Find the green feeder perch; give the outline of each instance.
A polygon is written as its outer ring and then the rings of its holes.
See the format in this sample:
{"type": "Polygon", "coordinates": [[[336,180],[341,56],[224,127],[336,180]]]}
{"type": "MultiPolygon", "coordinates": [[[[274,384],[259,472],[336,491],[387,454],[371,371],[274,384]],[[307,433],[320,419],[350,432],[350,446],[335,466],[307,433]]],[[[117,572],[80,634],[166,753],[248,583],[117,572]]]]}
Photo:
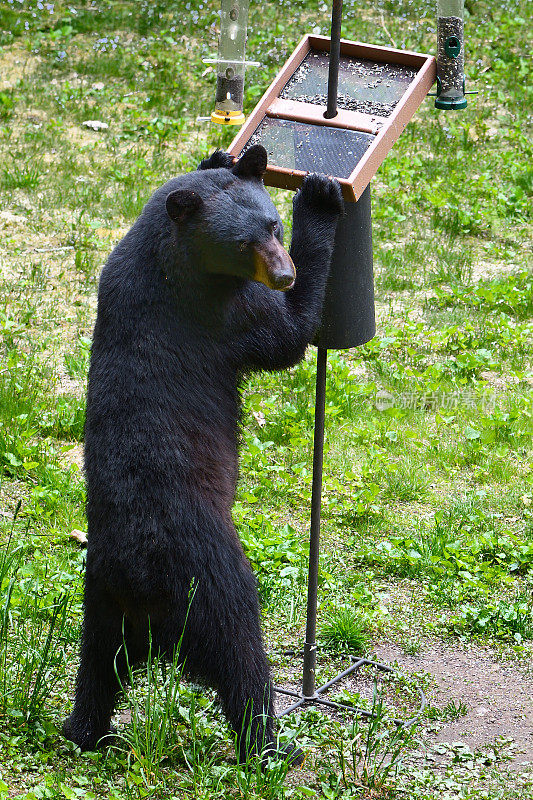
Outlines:
{"type": "Polygon", "coordinates": [[[463,0],[437,0],[438,19],[437,28],[438,45],[437,60],[437,94],[434,107],[444,110],[456,110],[465,108],[467,104],[465,93],[464,64],[464,13],[463,0]]]}

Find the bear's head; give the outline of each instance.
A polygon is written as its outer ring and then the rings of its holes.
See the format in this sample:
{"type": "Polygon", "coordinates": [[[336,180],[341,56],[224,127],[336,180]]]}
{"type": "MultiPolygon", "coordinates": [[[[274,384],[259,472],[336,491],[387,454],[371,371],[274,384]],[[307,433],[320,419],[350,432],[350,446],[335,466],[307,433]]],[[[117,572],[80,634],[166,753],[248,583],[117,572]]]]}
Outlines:
{"type": "Polygon", "coordinates": [[[260,145],[254,145],[245,152],[231,169],[223,168],[208,170],[186,177],[191,179],[188,185],[170,192],[166,198],[166,212],[177,228],[189,240],[189,250],[199,268],[211,274],[225,275],[261,282],[270,288],[285,291],[293,286],[295,279],[295,269],[291,258],[283,246],[283,229],[280,217],[261,181],[267,165],[267,151],[260,145]]]}

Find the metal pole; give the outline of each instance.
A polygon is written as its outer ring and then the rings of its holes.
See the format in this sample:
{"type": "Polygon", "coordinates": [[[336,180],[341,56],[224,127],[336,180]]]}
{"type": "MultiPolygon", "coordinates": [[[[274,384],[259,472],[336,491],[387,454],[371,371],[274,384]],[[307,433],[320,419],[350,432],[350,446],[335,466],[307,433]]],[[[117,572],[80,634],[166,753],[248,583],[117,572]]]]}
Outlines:
{"type": "MultiPolygon", "coordinates": [[[[323,457],[325,418],[325,404],[327,349],[319,347],[317,351],[317,362],[313,462],[309,563],[306,639],[304,644],[302,693],[304,698],[314,697],[316,693],[316,632],[321,504],[323,457]]],[[[342,14],[342,0],[333,0],[328,83],[328,104],[324,117],[331,118],[337,114],[337,94],[340,53],[340,38],[342,14]]]]}
{"type": "Polygon", "coordinates": [[[337,116],[337,105],[338,79],[340,55],[340,42],[343,0],[333,0],[330,46],[327,109],[323,116],[328,119],[337,116]]]}
{"type": "Polygon", "coordinates": [[[316,632],[320,531],[323,457],[325,418],[325,404],[327,349],[319,347],[317,351],[317,363],[315,409],[313,464],[309,561],[308,592],[306,636],[304,647],[303,674],[302,690],[304,698],[314,697],[316,684],[316,632]]]}
{"type": "MultiPolygon", "coordinates": [[[[372,262],[370,192],[368,186],[358,202],[347,204],[347,224],[342,228],[340,219],[334,251],[341,253],[338,259],[342,267],[340,274],[343,287],[347,275],[353,272],[353,261],[362,265],[354,285],[354,294],[349,296],[348,308],[353,304],[362,309],[359,321],[359,329],[355,337],[347,315],[343,315],[340,327],[327,316],[318,335],[313,461],[306,633],[303,656],[303,677],[301,694],[276,686],[275,692],[297,700],[276,715],[280,717],[309,704],[355,712],[362,716],[373,717],[373,711],[353,708],[329,701],[322,694],[362,666],[371,665],[384,672],[395,672],[391,667],[363,658],[352,661],[352,665],[317,689],[316,684],[316,666],[317,656],[316,635],[323,459],[325,420],[325,405],[327,350],[329,346],[339,349],[349,348],[368,342],[375,335],[372,262]]],[[[333,0],[329,68],[327,109],[323,117],[332,119],[337,113],[337,99],[342,9],[342,0],[333,0]]],[[[394,720],[404,727],[412,725],[423,712],[427,701],[420,688],[421,704],[416,716],[405,722],[394,720]]],[[[331,300],[335,313],[333,317],[337,316],[338,302],[331,300]]],[[[335,298],[341,297],[343,293],[335,292],[335,298]]]]}

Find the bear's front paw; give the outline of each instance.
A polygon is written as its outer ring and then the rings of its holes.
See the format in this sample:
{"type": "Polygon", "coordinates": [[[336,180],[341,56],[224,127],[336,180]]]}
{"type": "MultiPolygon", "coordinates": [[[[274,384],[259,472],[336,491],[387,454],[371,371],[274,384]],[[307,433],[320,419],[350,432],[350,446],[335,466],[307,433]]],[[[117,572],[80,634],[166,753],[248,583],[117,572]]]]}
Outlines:
{"type": "Polygon", "coordinates": [[[209,158],[203,160],[198,167],[198,170],[224,168],[231,169],[235,162],[235,157],[226,152],[218,149],[217,148],[209,158]]]}
{"type": "Polygon", "coordinates": [[[324,211],[325,210],[339,214],[343,212],[344,204],[341,187],[337,180],[317,173],[311,173],[305,177],[302,186],[295,199],[295,202],[302,202],[324,211]]]}

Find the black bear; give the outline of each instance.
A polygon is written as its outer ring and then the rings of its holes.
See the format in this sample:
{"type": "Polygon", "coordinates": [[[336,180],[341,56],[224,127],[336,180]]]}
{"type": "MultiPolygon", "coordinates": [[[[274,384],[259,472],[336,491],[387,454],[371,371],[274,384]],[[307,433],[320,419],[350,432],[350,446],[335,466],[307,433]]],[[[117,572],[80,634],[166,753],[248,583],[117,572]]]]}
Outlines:
{"type": "Polygon", "coordinates": [[[318,327],[337,223],[343,204],[339,183],[322,175],[308,175],[294,200],[291,256],[282,246],[282,222],[261,180],[267,164],[266,149],[256,144],[237,160],[218,150],[195,172],[172,179],[153,194],[136,223],[112,252],[101,274],[89,374],[85,438],[88,532],[83,633],[74,709],[62,732],[83,750],[92,749],[109,731],[118,685],[116,674],[125,675],[124,638],[130,663],[146,659],[149,639],[160,653],[172,655],[183,633],[180,655],[189,674],[215,688],[237,739],[240,759],[274,745],[272,687],[269,666],[262,641],[256,583],[232,522],[231,512],[238,474],[239,382],[248,370],[280,370],[299,362],[318,327]],[[189,605],[190,584],[196,587],[189,605]]]}

